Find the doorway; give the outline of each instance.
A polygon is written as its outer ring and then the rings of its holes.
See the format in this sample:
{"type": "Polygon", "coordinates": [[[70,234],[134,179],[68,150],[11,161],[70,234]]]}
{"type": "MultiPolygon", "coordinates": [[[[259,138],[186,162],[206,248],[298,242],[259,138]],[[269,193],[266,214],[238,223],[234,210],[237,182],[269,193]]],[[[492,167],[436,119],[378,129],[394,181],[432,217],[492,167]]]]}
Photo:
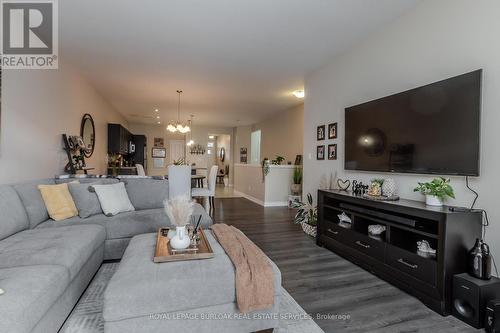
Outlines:
{"type": "Polygon", "coordinates": [[[185,158],[185,141],[183,140],[170,140],[170,157],[169,164],[173,164],[175,160],[176,161],[182,158],[185,158]]]}

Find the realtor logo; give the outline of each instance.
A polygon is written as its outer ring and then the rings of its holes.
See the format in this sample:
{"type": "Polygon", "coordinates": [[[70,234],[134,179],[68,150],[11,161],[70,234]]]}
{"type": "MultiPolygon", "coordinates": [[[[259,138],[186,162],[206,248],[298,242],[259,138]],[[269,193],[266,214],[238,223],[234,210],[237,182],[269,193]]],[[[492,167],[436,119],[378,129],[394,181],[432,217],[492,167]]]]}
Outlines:
{"type": "Polygon", "coordinates": [[[57,59],[58,34],[57,17],[57,4],[56,0],[31,1],[13,0],[0,0],[1,6],[1,12],[0,17],[2,18],[1,31],[1,64],[4,69],[57,69],[58,62],[57,59]]]}

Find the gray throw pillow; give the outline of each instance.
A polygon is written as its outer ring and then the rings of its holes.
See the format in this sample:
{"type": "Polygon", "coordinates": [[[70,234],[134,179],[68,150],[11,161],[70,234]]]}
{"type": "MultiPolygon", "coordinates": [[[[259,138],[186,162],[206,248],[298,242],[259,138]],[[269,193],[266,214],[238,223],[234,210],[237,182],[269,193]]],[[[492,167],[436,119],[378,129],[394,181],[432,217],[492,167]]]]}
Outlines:
{"type": "Polygon", "coordinates": [[[89,191],[89,187],[93,185],[101,184],[101,182],[97,182],[93,183],[88,183],[82,184],[70,183],[68,184],[69,190],[72,196],[81,218],[87,218],[91,216],[103,213],[97,194],[93,191],[89,191]]]}
{"type": "Polygon", "coordinates": [[[164,180],[141,178],[121,179],[121,181],[125,183],[127,192],[131,202],[136,210],[140,210],[162,208],[164,207],[163,203],[169,196],[168,180],[164,180]]]}

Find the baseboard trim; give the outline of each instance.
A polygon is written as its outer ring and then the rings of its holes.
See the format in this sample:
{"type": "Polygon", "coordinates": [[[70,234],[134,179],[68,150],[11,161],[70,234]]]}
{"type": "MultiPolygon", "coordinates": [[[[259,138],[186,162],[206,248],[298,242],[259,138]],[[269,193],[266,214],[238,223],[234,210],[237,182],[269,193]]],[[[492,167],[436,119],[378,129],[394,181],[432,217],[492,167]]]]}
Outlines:
{"type": "Polygon", "coordinates": [[[264,207],[277,207],[288,206],[288,202],[287,201],[279,202],[281,201],[268,202],[264,202],[261,200],[242,192],[235,190],[234,189],[233,193],[249,200],[264,207]]]}
{"type": "Polygon", "coordinates": [[[265,207],[265,206],[264,202],[254,197],[242,192],[235,190],[233,190],[233,193],[249,200],[255,203],[265,207]]]}
{"type": "Polygon", "coordinates": [[[264,206],[267,207],[275,207],[288,206],[288,202],[284,201],[285,202],[276,201],[274,202],[265,202],[264,206]]]}

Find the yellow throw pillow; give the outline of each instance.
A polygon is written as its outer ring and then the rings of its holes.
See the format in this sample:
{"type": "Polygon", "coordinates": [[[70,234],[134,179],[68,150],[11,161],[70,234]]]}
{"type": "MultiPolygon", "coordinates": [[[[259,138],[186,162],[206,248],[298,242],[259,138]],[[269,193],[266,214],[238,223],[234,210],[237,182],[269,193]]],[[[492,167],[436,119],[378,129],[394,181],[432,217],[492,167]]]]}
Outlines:
{"type": "Polygon", "coordinates": [[[56,221],[60,221],[78,215],[78,211],[69,190],[67,182],[62,184],[54,185],[39,185],[38,188],[40,191],[50,217],[56,221]]]}

